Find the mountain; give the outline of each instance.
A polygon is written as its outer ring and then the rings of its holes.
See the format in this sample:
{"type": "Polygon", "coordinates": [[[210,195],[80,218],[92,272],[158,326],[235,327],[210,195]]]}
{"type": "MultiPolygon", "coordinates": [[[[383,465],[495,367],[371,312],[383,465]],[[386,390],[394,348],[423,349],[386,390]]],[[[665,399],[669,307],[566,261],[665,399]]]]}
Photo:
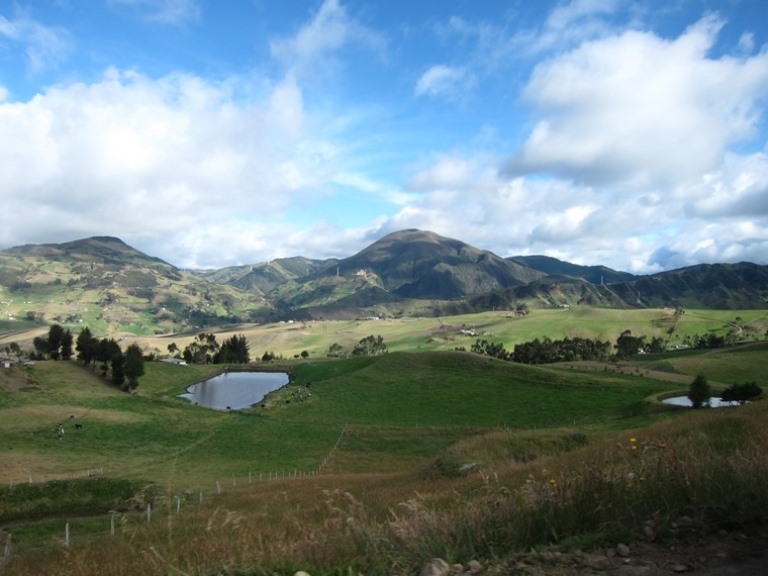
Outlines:
{"type": "Polygon", "coordinates": [[[309,276],[320,269],[334,264],[337,260],[315,260],[302,257],[276,259],[268,262],[245,266],[231,267],[209,271],[191,271],[195,274],[212,282],[230,285],[243,290],[263,295],[290,281],[309,276]]]}
{"type": "Polygon", "coordinates": [[[749,263],[700,265],[646,276],[635,276],[600,266],[580,266],[538,255],[505,259],[457,240],[420,230],[404,230],[384,236],[356,254],[343,259],[315,260],[298,256],[264,263],[209,271],[186,271],[132,248],[117,238],[97,237],[59,244],[24,245],[0,251],[0,333],[30,329],[55,322],[72,327],[85,324],[100,334],[160,334],[199,331],[205,327],[242,322],[262,322],[282,319],[349,318],[368,316],[432,316],[529,307],[592,306],[618,308],[681,306],[690,308],[741,309],[765,308],[768,302],[768,267],[749,263]]]}
{"type": "Polygon", "coordinates": [[[515,303],[523,301],[535,306],[553,307],[582,305],[609,308],[638,308],[683,307],[705,309],[755,309],[768,307],[768,267],[750,263],[732,264],[703,264],[646,276],[639,276],[631,281],[595,284],[582,278],[555,276],[548,276],[528,284],[477,296],[466,300],[467,309],[511,308],[515,303]]]}
{"type": "Polygon", "coordinates": [[[410,229],[389,234],[353,256],[341,260],[326,273],[374,275],[378,279],[382,288],[402,298],[441,299],[454,299],[514,285],[522,285],[544,276],[544,274],[524,265],[508,261],[488,251],[478,249],[458,240],[443,237],[432,232],[410,229]]]}
{"type": "Polygon", "coordinates": [[[9,320],[0,325],[0,330],[12,329],[24,323],[56,322],[63,324],[85,324],[102,332],[112,333],[159,334],[198,329],[202,325],[270,317],[272,309],[264,299],[234,287],[201,279],[162,260],[145,254],[112,237],[94,237],[60,244],[24,245],[0,251],[0,290],[9,320]]]}
{"type": "Polygon", "coordinates": [[[517,256],[508,258],[508,260],[541,272],[549,276],[564,276],[583,279],[593,284],[601,284],[619,282],[628,282],[638,277],[626,272],[616,271],[604,266],[582,266],[562,261],[552,257],[535,255],[533,256],[517,256]]]}

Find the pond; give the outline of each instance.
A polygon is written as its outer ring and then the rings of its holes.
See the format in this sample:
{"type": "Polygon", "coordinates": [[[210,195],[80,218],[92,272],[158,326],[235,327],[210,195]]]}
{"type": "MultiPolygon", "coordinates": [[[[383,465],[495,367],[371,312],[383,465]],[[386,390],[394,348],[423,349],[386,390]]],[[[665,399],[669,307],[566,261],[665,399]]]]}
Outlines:
{"type": "Polygon", "coordinates": [[[262,401],[266,395],[288,384],[289,380],[288,374],[284,372],[225,372],[211,379],[190,386],[185,394],[179,396],[195,404],[221,410],[242,410],[262,401]]]}
{"type": "MultiPolygon", "coordinates": [[[[687,396],[676,396],[678,397],[673,397],[662,400],[663,403],[677,406],[690,407],[693,405],[687,396]]],[[[721,401],[721,398],[711,396],[709,404],[712,408],[723,407],[738,406],[738,402],[721,401]]]]}

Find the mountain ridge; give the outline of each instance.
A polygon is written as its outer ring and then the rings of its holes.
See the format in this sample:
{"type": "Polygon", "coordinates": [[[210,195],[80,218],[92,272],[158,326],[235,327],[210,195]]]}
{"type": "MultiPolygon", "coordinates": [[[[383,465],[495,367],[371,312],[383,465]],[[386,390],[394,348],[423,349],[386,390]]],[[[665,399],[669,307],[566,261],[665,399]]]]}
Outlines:
{"type": "Polygon", "coordinates": [[[431,316],[519,307],[522,302],[531,307],[588,306],[630,308],[677,306],[728,309],[764,308],[768,302],[768,267],[747,262],[735,264],[702,264],[640,277],[601,266],[582,266],[543,256],[501,257],[458,240],[411,228],[387,235],[353,255],[339,259],[317,260],[299,256],[244,266],[205,271],[180,269],[158,258],[144,254],[115,237],[100,236],[57,244],[29,244],[0,251],[0,293],[9,320],[0,320],[0,331],[10,329],[11,321],[83,323],[114,333],[169,333],[198,330],[206,326],[243,322],[265,322],[283,319],[344,318],[395,315],[431,316]]]}

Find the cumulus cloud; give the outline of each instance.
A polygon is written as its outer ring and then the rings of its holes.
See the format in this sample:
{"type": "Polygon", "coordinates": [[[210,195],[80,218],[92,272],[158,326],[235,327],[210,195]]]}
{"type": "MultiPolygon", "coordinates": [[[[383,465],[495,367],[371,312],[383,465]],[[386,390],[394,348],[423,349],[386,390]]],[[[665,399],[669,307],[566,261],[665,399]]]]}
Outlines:
{"type": "Polygon", "coordinates": [[[665,40],[654,34],[632,31],[600,40],[585,43],[576,50],[537,66],[525,91],[525,96],[542,115],[519,153],[510,161],[509,170],[514,173],[548,172],[595,184],[632,183],[640,187],[656,185],[673,186],[689,181],[717,167],[729,145],[753,136],[760,117],[760,102],[768,93],[768,52],[745,58],[707,56],[723,23],[715,16],[707,16],[674,40],[665,40]]]}
{"type": "Polygon", "coordinates": [[[228,246],[227,261],[252,261],[247,252],[270,241],[270,227],[278,225],[280,214],[294,203],[321,196],[334,171],[336,148],[331,139],[324,139],[306,113],[300,88],[290,78],[271,87],[258,103],[242,103],[235,97],[239,89],[235,81],[215,83],[193,76],[177,74],[154,80],[133,72],[109,70],[99,82],[53,88],[24,103],[0,103],[0,187],[6,221],[1,232],[3,244],[70,239],[93,234],[95,229],[135,242],[152,241],[157,254],[183,265],[209,265],[222,260],[222,246],[228,246]],[[265,223],[256,231],[252,220],[265,223]],[[216,236],[217,242],[207,244],[205,239],[216,236]],[[175,244],[177,254],[166,253],[175,244]]]}

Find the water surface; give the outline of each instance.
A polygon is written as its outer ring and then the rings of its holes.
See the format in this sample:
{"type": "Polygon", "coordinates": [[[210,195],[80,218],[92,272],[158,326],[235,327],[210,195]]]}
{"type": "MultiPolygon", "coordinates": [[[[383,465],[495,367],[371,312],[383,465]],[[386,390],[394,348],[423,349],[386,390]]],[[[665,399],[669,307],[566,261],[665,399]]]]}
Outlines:
{"type": "Polygon", "coordinates": [[[283,372],[226,372],[208,380],[194,384],[187,389],[187,393],[180,395],[180,397],[187,399],[195,404],[211,408],[223,410],[229,409],[234,410],[245,409],[262,401],[266,395],[288,384],[289,380],[287,373],[283,372]]]}

